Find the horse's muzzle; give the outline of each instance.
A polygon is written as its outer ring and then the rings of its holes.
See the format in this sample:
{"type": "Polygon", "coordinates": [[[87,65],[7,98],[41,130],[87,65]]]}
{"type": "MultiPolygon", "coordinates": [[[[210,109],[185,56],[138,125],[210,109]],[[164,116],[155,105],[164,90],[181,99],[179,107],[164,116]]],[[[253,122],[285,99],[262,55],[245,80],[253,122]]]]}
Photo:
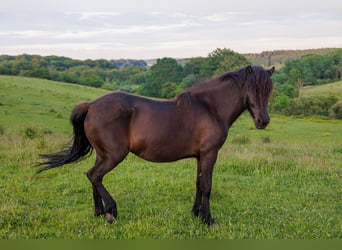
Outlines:
{"type": "Polygon", "coordinates": [[[261,116],[257,117],[255,120],[255,125],[257,129],[265,129],[269,123],[270,121],[270,117],[267,115],[263,117],[261,116]]]}

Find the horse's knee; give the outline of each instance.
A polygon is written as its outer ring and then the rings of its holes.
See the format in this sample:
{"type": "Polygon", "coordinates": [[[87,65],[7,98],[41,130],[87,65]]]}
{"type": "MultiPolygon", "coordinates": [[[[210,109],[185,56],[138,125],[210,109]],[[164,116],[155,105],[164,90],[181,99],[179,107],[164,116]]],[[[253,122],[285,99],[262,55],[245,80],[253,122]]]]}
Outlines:
{"type": "Polygon", "coordinates": [[[100,181],[101,182],[102,180],[102,176],[96,173],[97,172],[93,170],[95,169],[93,168],[89,170],[86,175],[87,175],[87,178],[94,184],[100,181]]]}

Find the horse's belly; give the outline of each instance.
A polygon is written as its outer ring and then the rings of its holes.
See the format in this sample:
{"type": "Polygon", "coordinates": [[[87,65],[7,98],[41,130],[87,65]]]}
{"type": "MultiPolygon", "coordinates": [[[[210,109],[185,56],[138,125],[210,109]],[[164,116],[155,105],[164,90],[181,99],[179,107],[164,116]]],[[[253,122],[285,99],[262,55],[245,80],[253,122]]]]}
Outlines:
{"type": "Polygon", "coordinates": [[[132,116],[129,136],[131,153],[132,152],[144,159],[155,162],[166,162],[175,161],[184,158],[193,156],[196,147],[195,143],[196,139],[197,131],[189,120],[192,120],[187,113],[180,112],[173,104],[166,104],[157,109],[149,106],[136,108],[132,116]]]}
{"type": "Polygon", "coordinates": [[[195,156],[195,150],[192,144],[184,141],[183,143],[177,142],[168,141],[162,142],[150,140],[149,142],[145,140],[137,141],[131,146],[131,152],[146,160],[154,162],[170,162],[189,157],[195,156]]]}
{"type": "Polygon", "coordinates": [[[178,154],[174,154],[171,152],[163,152],[159,151],[151,152],[147,151],[141,152],[137,152],[131,151],[135,154],[145,160],[153,162],[171,162],[186,158],[190,157],[194,157],[196,155],[190,154],[184,154],[182,153],[178,154]]]}

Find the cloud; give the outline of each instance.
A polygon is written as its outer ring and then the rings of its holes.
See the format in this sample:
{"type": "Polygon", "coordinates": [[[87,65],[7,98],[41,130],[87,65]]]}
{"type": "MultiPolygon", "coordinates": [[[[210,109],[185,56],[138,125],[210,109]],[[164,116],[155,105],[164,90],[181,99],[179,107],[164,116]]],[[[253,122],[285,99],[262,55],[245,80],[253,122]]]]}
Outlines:
{"type": "Polygon", "coordinates": [[[178,23],[160,24],[162,25],[113,25],[112,27],[102,28],[97,28],[87,29],[86,27],[82,27],[70,28],[66,30],[42,30],[36,29],[24,30],[0,31],[0,36],[7,37],[17,38],[25,40],[44,38],[52,40],[59,39],[61,40],[66,39],[86,39],[97,38],[107,40],[107,38],[112,38],[117,35],[145,35],[149,33],[156,34],[162,32],[172,32],[178,30],[189,29],[200,25],[194,22],[186,21],[182,21],[178,23]]]}
{"type": "Polygon", "coordinates": [[[71,56],[77,58],[97,58],[102,57],[110,59],[116,57],[131,58],[146,58],[170,56],[179,57],[206,56],[211,50],[224,47],[232,49],[238,52],[260,52],[265,50],[314,48],[321,47],[342,47],[342,35],[337,31],[342,30],[342,13],[276,12],[228,12],[224,10],[202,10],[202,12],[152,11],[124,12],[120,11],[112,12],[91,11],[83,12],[46,12],[42,13],[20,12],[6,12],[0,14],[0,54],[17,54],[21,53],[52,54],[71,56]]]}
{"type": "Polygon", "coordinates": [[[2,1],[1,6],[1,11],[25,11],[35,9],[44,12],[53,10],[58,12],[65,11],[72,11],[91,12],[96,11],[101,12],[106,11],[113,12],[135,12],[139,11],[150,12],[176,12],[178,11],[198,13],[223,11],[240,12],[250,11],[261,12],[287,11],[292,12],[296,11],[303,12],[332,11],[342,11],[342,6],[338,0],[326,0],[323,2],[320,0],[304,0],[300,1],[296,0],[279,1],[269,0],[247,1],[225,0],[212,0],[208,1],[190,0],[173,0],[168,2],[157,0],[128,0],[124,1],[118,0],[60,0],[56,1],[36,0],[13,0],[9,1],[2,1]]]}
{"type": "Polygon", "coordinates": [[[209,15],[204,16],[203,19],[204,20],[212,22],[224,22],[229,21],[240,20],[249,16],[252,13],[244,12],[217,12],[209,15]]]}
{"type": "MultiPolygon", "coordinates": [[[[104,18],[120,16],[120,13],[118,12],[68,12],[71,13],[78,13],[76,14],[80,15],[80,20],[83,20],[97,18],[104,18]]],[[[67,12],[66,12],[67,14],[69,13],[67,12]]]]}

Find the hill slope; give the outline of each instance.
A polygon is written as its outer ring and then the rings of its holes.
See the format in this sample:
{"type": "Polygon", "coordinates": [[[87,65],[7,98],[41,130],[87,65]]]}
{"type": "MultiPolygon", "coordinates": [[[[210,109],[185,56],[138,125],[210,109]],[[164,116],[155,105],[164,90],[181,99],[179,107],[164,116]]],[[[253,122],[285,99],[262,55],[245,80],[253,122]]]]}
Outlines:
{"type": "Polygon", "coordinates": [[[338,98],[340,102],[341,100],[342,102],[342,81],[340,81],[338,82],[315,86],[306,87],[301,90],[301,95],[302,97],[313,96],[334,96],[338,98]]]}
{"type": "Polygon", "coordinates": [[[89,101],[109,92],[102,89],[93,88],[77,85],[46,80],[13,76],[4,76],[0,75],[0,125],[6,130],[20,130],[22,125],[23,120],[27,120],[27,126],[31,125],[37,127],[42,131],[62,133],[70,133],[70,128],[67,120],[74,105],[82,101],[89,101]]]}

